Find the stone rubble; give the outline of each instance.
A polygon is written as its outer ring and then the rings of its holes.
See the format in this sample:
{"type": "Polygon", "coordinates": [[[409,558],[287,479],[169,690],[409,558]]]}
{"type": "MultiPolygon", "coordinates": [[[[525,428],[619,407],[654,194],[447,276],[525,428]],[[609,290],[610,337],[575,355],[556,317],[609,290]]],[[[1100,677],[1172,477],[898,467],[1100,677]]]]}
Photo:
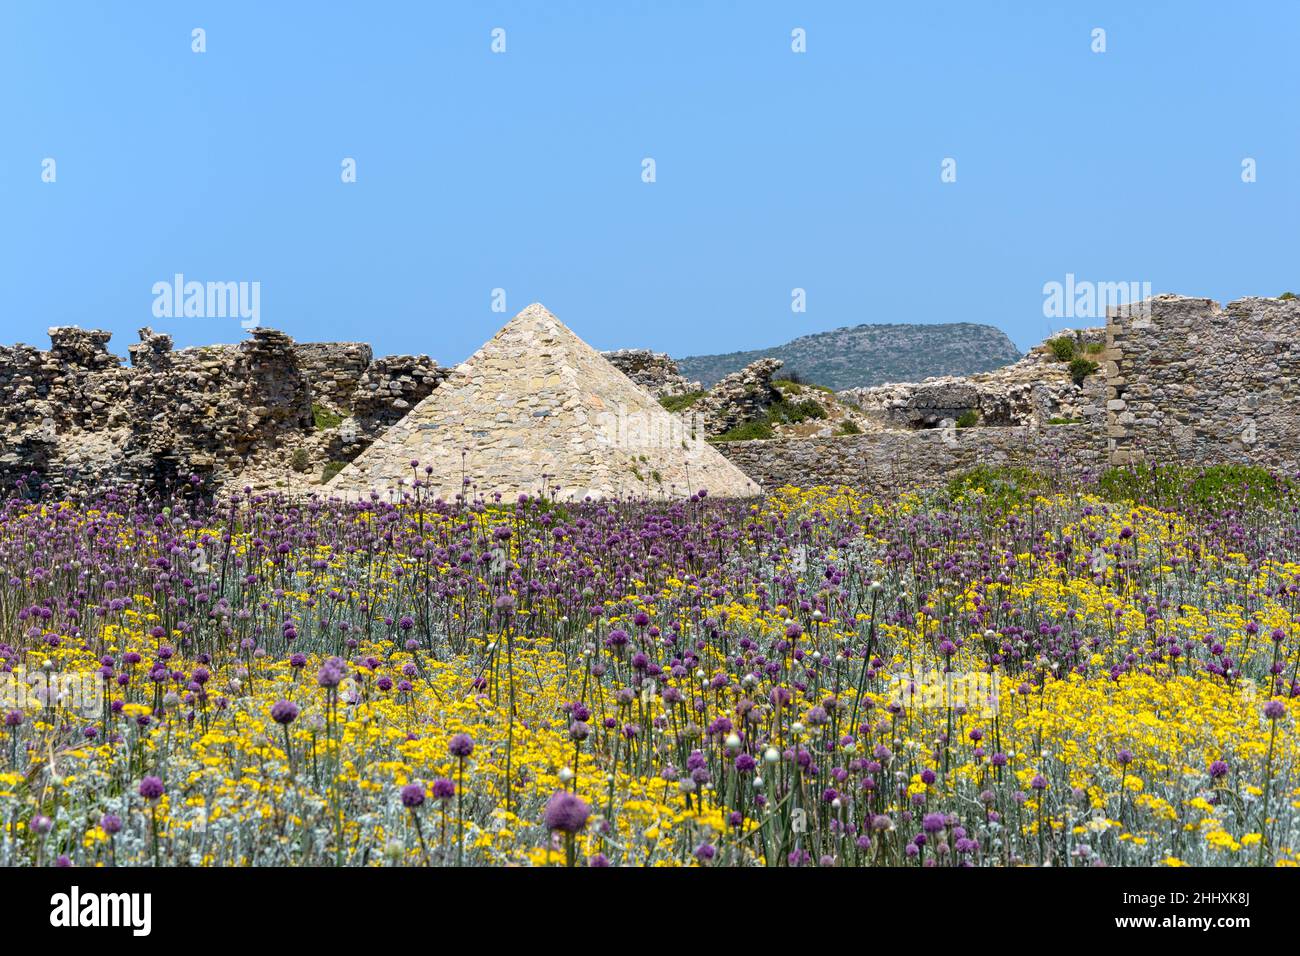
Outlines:
{"type": "Polygon", "coordinates": [[[1096,413],[1104,398],[1104,381],[1100,375],[1088,376],[1080,386],[1073,383],[1068,364],[1055,358],[1049,341],[1064,337],[1074,337],[1078,353],[1088,358],[1087,347],[1104,347],[1105,331],[1101,327],[1057,332],[1017,362],[994,371],[967,376],[932,377],[916,383],[894,383],[839,392],[841,400],[860,409],[873,430],[913,430],[939,427],[946,421],[955,421],[968,412],[976,412],[980,427],[1041,426],[1055,420],[1080,421],[1096,413]]]}
{"type": "Polygon", "coordinates": [[[702,391],[700,383],[688,381],[680,372],[678,365],[669,355],[644,349],[621,349],[602,353],[605,358],[634,382],[651,393],[656,399],[672,398],[702,391]]]}
{"type": "Polygon", "coordinates": [[[110,484],[136,484],[148,491],[164,491],[197,476],[210,485],[235,485],[250,480],[256,487],[274,487],[293,475],[320,475],[327,462],[347,463],[440,383],[447,373],[426,356],[391,356],[373,361],[370,346],[354,343],[297,343],[279,330],[256,327],[242,343],[174,350],[172,337],[141,328],[139,343],[129,346],[130,366],[108,350],[109,332],[57,326],[49,330],[51,348],[45,352],[23,344],[0,348],[0,483],[9,488],[35,471],[39,482],[57,491],[70,492],[110,484]],[[342,420],[333,428],[316,429],[314,419],[317,408],[342,420]]]}

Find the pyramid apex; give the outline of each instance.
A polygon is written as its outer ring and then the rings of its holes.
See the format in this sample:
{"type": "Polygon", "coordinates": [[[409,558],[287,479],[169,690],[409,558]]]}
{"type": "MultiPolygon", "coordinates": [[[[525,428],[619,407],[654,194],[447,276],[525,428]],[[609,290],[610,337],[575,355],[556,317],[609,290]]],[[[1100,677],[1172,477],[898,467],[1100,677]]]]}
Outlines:
{"type": "Polygon", "coordinates": [[[582,342],[570,329],[542,304],[535,302],[526,307],[502,326],[494,337],[494,341],[522,336],[531,337],[539,334],[548,338],[559,332],[582,342]]]}
{"type": "Polygon", "coordinates": [[[512,323],[523,321],[538,320],[544,320],[557,321],[555,316],[543,305],[539,302],[534,302],[521,311],[512,319],[512,323]]]}

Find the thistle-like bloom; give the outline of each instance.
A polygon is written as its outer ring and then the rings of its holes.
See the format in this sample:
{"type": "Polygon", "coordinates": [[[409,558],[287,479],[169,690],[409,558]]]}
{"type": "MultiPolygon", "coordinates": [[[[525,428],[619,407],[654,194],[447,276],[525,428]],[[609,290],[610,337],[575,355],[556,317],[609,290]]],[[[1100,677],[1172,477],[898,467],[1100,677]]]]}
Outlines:
{"type": "Polygon", "coordinates": [[[590,808],[584,800],[567,790],[557,790],[547,802],[543,816],[543,822],[548,829],[572,835],[582,830],[590,815],[590,808]]]}
{"type": "Polygon", "coordinates": [[[292,702],[285,700],[281,700],[272,705],[271,712],[272,719],[278,724],[287,725],[293,722],[299,714],[299,708],[292,702]]]}

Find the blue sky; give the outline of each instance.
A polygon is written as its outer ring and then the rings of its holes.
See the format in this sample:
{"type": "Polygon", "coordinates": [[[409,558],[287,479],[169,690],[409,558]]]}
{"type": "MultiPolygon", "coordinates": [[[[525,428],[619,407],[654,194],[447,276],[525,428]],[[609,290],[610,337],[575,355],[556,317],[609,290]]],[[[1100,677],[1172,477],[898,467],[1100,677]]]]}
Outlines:
{"type": "Polygon", "coordinates": [[[1300,75],[1291,54],[1300,38],[1300,4],[1163,2],[769,3],[754,0],[418,3],[91,2],[0,0],[0,342],[44,345],[49,324],[111,328],[119,355],[147,323],[182,345],[241,340],[236,318],[155,318],[153,286],[182,272],[188,280],[260,282],[260,320],[304,340],[365,340],[381,353],[424,352],[447,364],[469,354],[508,317],[492,310],[494,289],[504,289],[508,315],[538,300],[598,348],[651,347],[678,355],[758,347],[856,322],[969,320],[999,325],[1024,349],[1066,322],[1043,317],[1043,285],[1072,273],[1082,280],[1151,282],[1151,289],[1227,299],[1300,287],[1297,222],[1300,205],[1300,75]],[[957,182],[940,182],[943,159],[956,159],[957,182]],[[791,51],[792,29],[805,29],[807,53],[791,51]],[[1093,28],[1106,30],[1106,53],[1091,52],[1093,28]],[[1255,159],[1258,181],[1242,182],[1242,159],[1255,159]],[[356,160],[357,182],[341,182],[341,163],[356,160]],[[193,28],[206,30],[206,53],[192,52],[193,28]],[[805,289],[806,312],[791,311],[792,289],[805,289]],[[506,52],[492,53],[492,29],[505,30],[506,52]],[[656,182],[641,181],[644,158],[654,158],[656,182]],[[42,182],[44,159],[55,159],[55,182],[42,182]]]}

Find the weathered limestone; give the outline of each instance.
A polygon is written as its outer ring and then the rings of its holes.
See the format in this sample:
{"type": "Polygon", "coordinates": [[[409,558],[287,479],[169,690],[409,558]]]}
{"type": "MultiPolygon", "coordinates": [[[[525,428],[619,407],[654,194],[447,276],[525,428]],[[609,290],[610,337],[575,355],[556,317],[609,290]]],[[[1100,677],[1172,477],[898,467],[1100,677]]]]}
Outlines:
{"type": "Polygon", "coordinates": [[[569,500],[632,497],[667,498],[685,496],[702,489],[720,497],[747,497],[758,493],[758,486],[673,415],[537,303],[521,312],[453,373],[427,398],[328,484],[328,491],[346,496],[395,493],[417,479],[424,483],[421,494],[451,500],[456,496],[538,494],[569,500]]]}
{"type": "Polygon", "coordinates": [[[762,417],[771,405],[781,400],[781,394],[772,384],[773,376],[784,363],[781,359],[765,358],[755,361],[742,369],[723,378],[698,402],[691,408],[691,412],[703,417],[707,432],[711,436],[720,435],[733,428],[762,417]]]}
{"type": "Polygon", "coordinates": [[[393,356],[373,362],[370,346],[357,343],[295,343],[280,331],[258,327],[244,343],[174,350],[171,337],[142,328],[139,343],[129,346],[130,367],[106,349],[111,333],[70,327],[50,328],[51,348],[46,352],[24,345],[0,349],[0,484],[8,486],[36,471],[38,482],[64,492],[114,483],[131,483],[158,490],[186,481],[193,474],[218,485],[251,476],[255,483],[291,471],[296,456],[305,456],[307,470],[317,478],[327,461],[346,462],[361,452],[376,436],[432,391],[447,373],[425,356],[393,356]],[[341,428],[319,430],[312,423],[315,404],[345,419],[341,428]]]}
{"type": "Polygon", "coordinates": [[[1236,300],[1223,308],[1210,299],[1162,295],[1143,301],[1138,307],[1114,310],[1107,323],[1107,350],[1103,355],[1107,386],[1106,419],[1111,463],[1178,461],[1188,463],[1244,462],[1285,470],[1300,470],[1300,356],[1300,301],[1253,297],[1236,300]]]}
{"type": "Polygon", "coordinates": [[[602,353],[607,360],[634,382],[659,399],[681,396],[702,390],[699,382],[692,382],[683,377],[675,360],[665,353],[659,353],[644,349],[621,349],[602,353]]]}

